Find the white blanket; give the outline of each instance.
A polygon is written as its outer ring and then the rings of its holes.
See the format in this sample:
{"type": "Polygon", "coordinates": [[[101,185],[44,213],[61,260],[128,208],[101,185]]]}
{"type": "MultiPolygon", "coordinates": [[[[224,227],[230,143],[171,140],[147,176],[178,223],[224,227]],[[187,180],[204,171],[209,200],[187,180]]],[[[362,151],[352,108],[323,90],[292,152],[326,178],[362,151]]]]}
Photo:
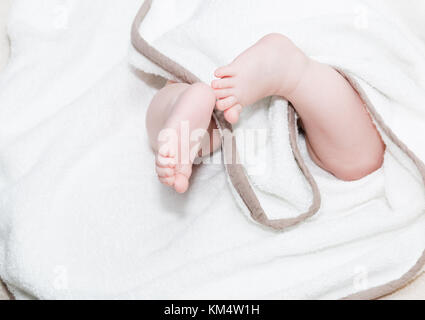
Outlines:
{"type": "MultiPolygon", "coordinates": [[[[286,232],[271,232],[246,219],[234,199],[221,164],[199,166],[195,172],[190,190],[185,196],[178,195],[158,183],[153,170],[154,156],[148,146],[144,125],[144,115],[149,102],[159,87],[160,80],[135,71],[128,64],[126,55],[132,18],[143,1],[90,0],[15,0],[9,27],[12,44],[12,59],[0,79],[0,158],[1,162],[0,227],[0,275],[19,298],[338,298],[397,279],[416,263],[425,246],[424,189],[419,173],[408,158],[384,136],[389,146],[383,170],[353,184],[339,181],[309,162],[310,167],[321,189],[323,203],[321,211],[312,219],[286,232]]],[[[425,145],[419,129],[425,124],[423,46],[401,26],[391,26],[369,9],[371,26],[364,30],[359,19],[360,35],[343,28],[336,28],[333,19],[321,19],[331,12],[337,16],[344,10],[345,16],[337,25],[357,16],[357,7],[337,5],[311,8],[301,22],[296,22],[297,7],[293,2],[279,1],[273,15],[266,5],[255,16],[267,15],[269,24],[253,19],[252,1],[232,1],[238,10],[220,10],[220,16],[238,12],[239,19],[249,19],[249,29],[230,30],[226,37],[218,37],[211,31],[221,5],[231,6],[229,1],[183,1],[156,1],[144,25],[146,38],[207,82],[215,68],[230,59],[272,25],[280,28],[284,16],[291,17],[283,31],[312,56],[352,72],[391,128],[421,159],[425,159],[425,145]],[[299,28],[310,23],[318,27],[303,42],[299,28]],[[346,39],[365,39],[369,46],[360,47],[346,39]],[[324,30],[333,36],[319,38],[324,30]],[[188,59],[197,62],[196,67],[187,63],[188,59]]],[[[264,143],[268,152],[275,153],[261,172],[256,165],[250,176],[269,215],[292,214],[308,202],[309,190],[303,188],[304,181],[293,161],[288,144],[278,149],[279,141],[285,142],[285,100],[262,101],[246,110],[240,127],[254,126],[275,131],[264,143]],[[271,169],[282,179],[271,181],[263,174],[271,169]]],[[[145,61],[135,60],[134,51],[131,60],[145,71],[167,75],[145,61]]],[[[316,1],[306,1],[316,7],[316,1]]]]}

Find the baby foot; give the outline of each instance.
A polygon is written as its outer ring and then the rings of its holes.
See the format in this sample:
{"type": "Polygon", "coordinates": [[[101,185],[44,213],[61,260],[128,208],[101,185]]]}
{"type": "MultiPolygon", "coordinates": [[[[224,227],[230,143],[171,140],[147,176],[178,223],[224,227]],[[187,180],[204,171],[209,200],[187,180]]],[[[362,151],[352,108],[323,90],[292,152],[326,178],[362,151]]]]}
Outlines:
{"type": "MultiPolygon", "coordinates": [[[[161,183],[168,186],[172,187],[179,193],[184,193],[188,189],[189,183],[189,179],[191,175],[192,170],[192,166],[190,163],[184,164],[178,164],[177,157],[177,151],[171,148],[172,143],[164,143],[160,148],[157,155],[156,160],[156,172],[161,183]]],[[[178,146],[177,142],[175,146],[178,146]]]]}
{"type": "Polygon", "coordinates": [[[162,183],[175,189],[178,193],[182,193],[186,192],[189,186],[189,179],[192,173],[192,169],[193,163],[200,150],[204,138],[208,138],[205,135],[209,126],[216,99],[214,93],[210,87],[204,84],[199,83],[192,85],[177,98],[172,108],[169,116],[158,136],[158,152],[156,158],[156,171],[159,179],[162,183]]]}
{"type": "Polygon", "coordinates": [[[225,119],[232,124],[238,121],[242,107],[252,104],[261,99],[268,96],[275,95],[286,97],[291,91],[295,89],[309,60],[289,39],[282,35],[278,34],[269,34],[261,39],[255,44],[240,55],[229,65],[220,68],[215,71],[215,76],[220,79],[213,81],[211,85],[215,92],[218,100],[216,104],[217,109],[224,111],[225,119]]]}

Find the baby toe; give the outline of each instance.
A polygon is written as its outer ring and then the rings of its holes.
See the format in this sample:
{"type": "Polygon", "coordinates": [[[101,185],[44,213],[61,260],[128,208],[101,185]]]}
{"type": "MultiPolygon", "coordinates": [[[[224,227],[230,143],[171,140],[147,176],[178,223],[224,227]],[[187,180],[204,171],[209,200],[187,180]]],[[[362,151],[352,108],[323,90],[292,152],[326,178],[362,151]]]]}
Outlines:
{"type": "Polygon", "coordinates": [[[222,78],[224,79],[214,80],[212,81],[211,86],[214,89],[219,89],[232,88],[234,85],[234,79],[232,78],[222,78]]]}
{"type": "Polygon", "coordinates": [[[232,89],[216,89],[218,90],[214,90],[217,99],[222,99],[226,98],[230,96],[233,96],[234,90],[232,89]]]}
{"type": "Polygon", "coordinates": [[[174,157],[175,155],[174,148],[171,147],[170,143],[165,143],[161,145],[158,152],[161,156],[166,157],[174,157]]]}
{"type": "Polygon", "coordinates": [[[226,77],[233,76],[235,75],[235,71],[233,66],[231,65],[226,65],[228,66],[224,66],[217,69],[214,74],[217,78],[221,78],[226,77]]]}
{"type": "Polygon", "coordinates": [[[224,116],[227,121],[232,124],[234,124],[238,122],[240,113],[242,109],[242,107],[239,103],[238,105],[228,109],[224,112],[224,116]]]}
{"type": "Polygon", "coordinates": [[[156,171],[158,176],[161,178],[171,177],[175,175],[175,171],[173,169],[169,168],[165,168],[157,166],[156,167],[156,171]]]}
{"type": "Polygon", "coordinates": [[[237,99],[235,96],[231,96],[217,101],[216,106],[218,110],[223,111],[233,106],[237,103],[237,99]]]}
{"type": "Polygon", "coordinates": [[[158,154],[156,160],[156,165],[159,167],[165,167],[174,168],[176,164],[175,158],[171,157],[165,157],[160,154],[158,154]]]}
{"type": "Polygon", "coordinates": [[[171,187],[172,186],[174,186],[175,181],[175,177],[173,176],[174,177],[169,177],[159,178],[160,182],[163,183],[163,184],[171,187]]]}
{"type": "Polygon", "coordinates": [[[181,174],[177,174],[175,178],[174,185],[176,192],[181,193],[185,193],[187,190],[189,186],[189,181],[187,177],[185,175],[181,174]]]}

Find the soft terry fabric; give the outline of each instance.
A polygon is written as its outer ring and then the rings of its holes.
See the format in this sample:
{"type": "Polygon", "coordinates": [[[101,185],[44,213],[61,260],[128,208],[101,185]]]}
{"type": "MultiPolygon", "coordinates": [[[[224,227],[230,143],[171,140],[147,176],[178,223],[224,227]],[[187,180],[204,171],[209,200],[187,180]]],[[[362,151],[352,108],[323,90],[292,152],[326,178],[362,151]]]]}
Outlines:
{"type": "MultiPolygon", "coordinates": [[[[193,1],[190,8],[173,1],[167,3],[155,1],[139,32],[156,50],[208,83],[212,78],[212,72],[216,67],[229,62],[236,55],[263,35],[272,32],[279,32],[287,35],[311,57],[334,66],[346,75],[362,94],[367,102],[388,147],[383,169],[356,183],[341,183],[321,172],[315,173],[323,198],[321,216],[313,218],[310,222],[324,220],[325,213],[336,212],[341,213],[359,209],[369,221],[360,219],[360,214],[353,217],[351,233],[359,236],[367,223],[369,228],[363,237],[376,227],[375,233],[383,227],[382,222],[375,226],[369,222],[379,213],[389,222],[388,216],[406,219],[409,211],[416,218],[422,217],[424,205],[424,169],[422,161],[414,156],[404,144],[400,143],[400,138],[422,158],[424,147],[418,130],[423,124],[424,79],[422,75],[424,68],[424,47],[403,26],[397,25],[388,17],[380,13],[382,3],[374,2],[374,7],[358,1],[301,1],[297,2],[273,1],[260,2],[255,1],[217,1],[211,2],[193,1]],[[177,13],[172,30],[160,29],[158,23],[170,7],[177,13]],[[353,187],[360,183],[365,184],[358,189],[353,187]]],[[[282,99],[265,100],[247,109],[236,129],[269,128],[269,133],[262,143],[257,141],[257,152],[266,156],[254,159],[254,172],[250,172],[251,166],[246,165],[249,178],[258,198],[271,218],[287,218],[306,208],[309,201],[307,184],[302,183],[303,176],[300,171],[295,169],[295,161],[289,151],[288,132],[285,126],[287,106],[282,99]]],[[[132,63],[142,70],[172,78],[174,75],[167,71],[167,63],[153,64],[148,53],[146,58],[135,52],[132,63]]],[[[388,293],[397,283],[392,283],[387,286],[356,297],[372,297],[376,294],[388,293]]],[[[416,268],[424,263],[418,254],[416,268]]],[[[242,209],[246,209],[244,203],[236,196],[242,209]]],[[[345,237],[350,233],[341,229],[345,237]]],[[[245,140],[237,139],[240,146],[245,140]]],[[[423,241],[420,246],[423,253],[423,241]]]]}
{"type": "MultiPolygon", "coordinates": [[[[196,169],[189,194],[178,195],[158,183],[153,170],[154,156],[149,149],[144,126],[144,115],[150,100],[160,86],[160,80],[133,70],[127,63],[130,23],[142,1],[91,0],[15,0],[9,28],[12,42],[12,59],[0,79],[0,157],[1,161],[0,228],[0,275],[19,298],[338,298],[397,279],[416,262],[425,247],[424,223],[424,191],[419,172],[409,159],[385,137],[389,147],[384,168],[369,177],[354,183],[340,182],[308,162],[321,190],[324,205],[315,217],[285,232],[275,232],[260,227],[244,216],[235,200],[221,164],[202,165],[196,169]]],[[[334,27],[333,20],[324,12],[312,7],[312,12],[296,25],[308,27],[309,20],[316,28],[309,29],[311,42],[299,43],[308,53],[352,72],[392,129],[424,160],[425,152],[419,130],[424,123],[424,68],[419,53],[423,49],[414,38],[396,26],[368,37],[370,30],[358,31],[373,49],[356,52],[356,56],[345,55],[322,44],[313,32],[333,30],[335,38],[322,38],[341,50],[360,47],[349,41],[350,30],[334,27]]],[[[227,38],[208,33],[208,22],[236,11],[214,12],[223,1],[191,1],[184,11],[179,1],[155,1],[157,16],[147,16],[156,27],[145,30],[149,40],[180,62],[200,62],[196,67],[186,66],[206,82],[215,67],[225,62],[262,32],[238,32],[237,46],[222,46],[234,38],[230,33],[227,38]],[[181,27],[168,31],[163,29],[182,23],[181,27]],[[177,23],[171,18],[183,16],[177,23]]],[[[260,119],[268,134],[263,141],[267,154],[272,151],[274,162],[267,156],[265,170],[254,165],[249,174],[268,212],[277,216],[294,214],[293,206],[302,208],[310,192],[293,161],[285,136],[287,103],[281,99],[269,99],[247,109],[240,125],[257,127],[260,119]],[[277,186],[267,190],[270,166],[287,182],[269,181],[277,186]],[[305,196],[293,191],[296,185],[305,196]]],[[[274,13],[295,23],[295,11],[290,13],[292,2],[262,2],[275,5],[273,10],[257,10],[257,15],[274,13]],[[281,3],[285,10],[277,10],[281,3]]],[[[239,19],[249,19],[254,1],[235,1],[239,19]]],[[[137,61],[138,67],[153,73],[164,74],[149,63],[137,61]]],[[[239,25],[265,26],[256,18],[239,25]]],[[[352,18],[356,8],[347,6],[344,12],[352,18]]],[[[380,25],[383,20],[374,18],[370,21],[380,25]]],[[[220,152],[213,157],[219,163],[220,152]]]]}

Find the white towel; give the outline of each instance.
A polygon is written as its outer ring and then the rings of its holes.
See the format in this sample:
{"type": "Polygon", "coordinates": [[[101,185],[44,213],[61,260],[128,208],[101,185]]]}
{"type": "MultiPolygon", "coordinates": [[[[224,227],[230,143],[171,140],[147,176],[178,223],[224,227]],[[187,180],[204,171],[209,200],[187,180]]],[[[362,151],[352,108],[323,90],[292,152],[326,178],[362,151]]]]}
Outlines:
{"type": "MultiPolygon", "coordinates": [[[[126,54],[132,18],[143,1],[91,0],[15,0],[9,26],[12,48],[11,62],[0,78],[0,213],[0,275],[18,298],[274,298],[338,298],[397,279],[415,263],[425,247],[424,192],[417,170],[406,156],[386,138],[389,148],[383,169],[360,181],[351,183],[338,181],[309,162],[324,198],[322,209],[316,217],[286,232],[274,232],[260,227],[244,216],[233,196],[222,165],[204,165],[196,168],[189,193],[180,196],[158,183],[154,173],[154,155],[149,148],[144,125],[144,116],[149,103],[162,81],[136,71],[128,65],[126,54]]],[[[381,50],[363,53],[370,61],[342,56],[329,46],[327,55],[319,50],[320,38],[311,37],[312,42],[295,41],[310,54],[324,61],[347,68],[350,61],[359,62],[351,69],[380,113],[401,138],[424,160],[424,140],[417,134],[424,123],[423,95],[424,69],[417,52],[424,49],[402,27],[392,27],[391,39],[384,33],[385,55],[381,50]]],[[[249,1],[231,1],[239,10],[232,10],[228,1],[187,1],[188,11],[180,10],[182,1],[156,1],[145,22],[157,24],[147,35],[149,40],[182,64],[186,55],[202,63],[189,69],[208,82],[212,70],[238,53],[239,47],[224,47],[210,40],[230,43],[231,38],[214,38],[214,33],[208,36],[208,24],[223,3],[244,20],[251,17],[249,1]],[[156,20],[155,12],[168,17],[184,17],[178,22],[156,20]]],[[[248,126],[258,119],[273,133],[265,143],[277,160],[267,163],[266,170],[280,159],[288,160],[275,172],[300,187],[297,193],[286,183],[267,192],[263,174],[250,175],[269,214],[287,214],[294,205],[302,207],[306,198],[301,196],[303,180],[292,161],[288,147],[276,149],[278,141],[285,141],[285,100],[275,99],[246,109],[240,126],[248,126]]],[[[262,20],[249,20],[252,31],[236,30],[243,40],[238,46],[243,47],[261,34],[262,20]]],[[[286,10],[274,10],[280,17],[293,16],[293,2],[279,1],[286,10]]],[[[311,21],[327,30],[328,24],[318,12],[297,25],[311,21]]],[[[146,63],[137,66],[149,72],[164,74],[146,63]]],[[[342,29],[335,32],[335,43],[348,34],[342,29]]],[[[260,6],[259,15],[271,12],[260,6]]]]}

